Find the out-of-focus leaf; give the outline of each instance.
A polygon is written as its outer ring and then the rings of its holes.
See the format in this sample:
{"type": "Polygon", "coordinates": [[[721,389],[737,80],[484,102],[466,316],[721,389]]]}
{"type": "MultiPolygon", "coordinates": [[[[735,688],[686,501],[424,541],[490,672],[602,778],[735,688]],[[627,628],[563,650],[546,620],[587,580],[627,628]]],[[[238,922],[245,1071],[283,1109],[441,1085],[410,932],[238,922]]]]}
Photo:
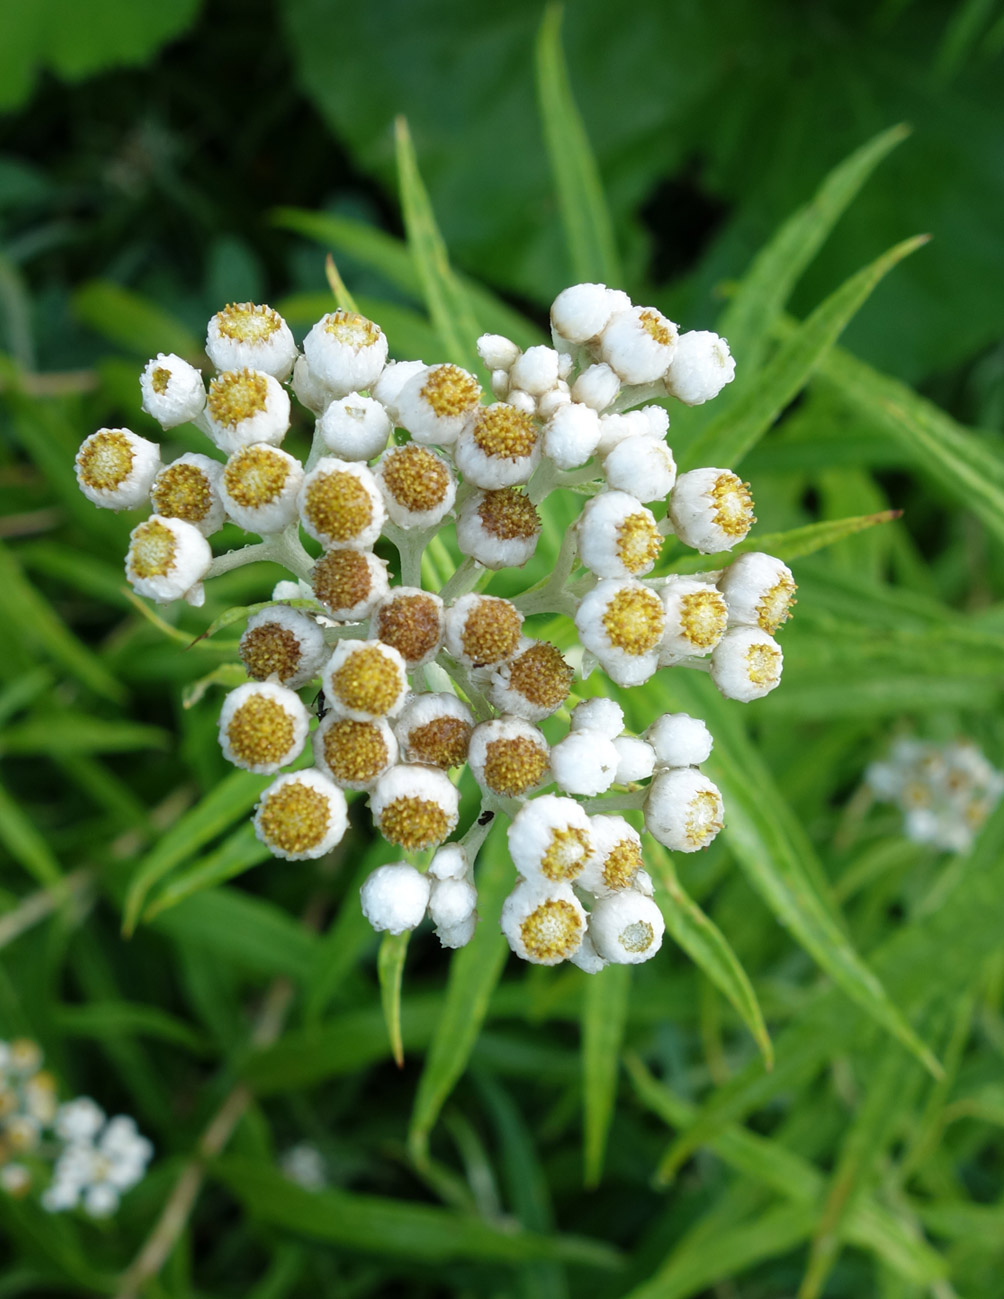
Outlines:
{"type": "Polygon", "coordinates": [[[64,753],[110,753],[140,750],[165,750],[170,746],[171,738],[168,732],[159,727],[129,721],[109,719],[68,712],[39,714],[8,728],[0,739],[0,754],[46,754],[55,747],[64,753]]]}
{"type": "Polygon", "coordinates": [[[78,317],[104,337],[144,360],[157,356],[160,352],[177,354],[197,364],[203,352],[202,344],[182,324],[156,304],[138,294],[109,281],[95,280],[80,287],[73,296],[73,307],[78,317]]]}
{"type": "Polygon", "coordinates": [[[43,886],[57,887],[64,877],[58,861],[44,837],[5,787],[0,784],[0,841],[13,858],[17,861],[43,886]]]}
{"type": "Polygon", "coordinates": [[[88,1004],[59,1006],[54,1009],[54,1018],[61,1032],[70,1037],[89,1037],[97,1038],[131,1036],[148,1037],[167,1042],[191,1052],[200,1053],[207,1049],[207,1041],[182,1020],[155,1006],[123,1001],[94,1001],[88,1004]]]}
{"type": "Polygon", "coordinates": [[[404,1067],[404,1056],[401,1026],[401,996],[404,965],[411,931],[407,930],[400,934],[385,934],[381,942],[378,955],[377,968],[384,1018],[393,1058],[399,1069],[404,1067]]]}
{"type": "Polygon", "coordinates": [[[589,976],[583,1004],[582,1029],[584,1180],[587,1187],[596,1187],[601,1180],[609,1128],[613,1116],[631,978],[631,966],[611,965],[597,974],[589,976]]]}
{"type": "Polygon", "coordinates": [[[574,98],[561,45],[562,6],[551,2],[546,7],[535,45],[537,91],[546,141],[559,204],[573,282],[600,282],[620,287],[622,280],[612,220],[604,198],[599,171],[574,98]]]}
{"type": "Polygon", "coordinates": [[[759,534],[742,542],[731,551],[708,555],[689,555],[673,561],[671,565],[672,571],[683,573],[708,571],[726,567],[740,554],[752,551],[769,554],[788,563],[812,554],[872,527],[892,521],[900,517],[902,511],[888,510],[872,514],[822,522],[772,534],[759,534]]]}
{"type": "Polygon", "coordinates": [[[221,884],[272,857],[271,851],[256,837],[253,826],[249,823],[241,826],[226,838],[218,848],[199,858],[177,873],[150,901],[143,912],[143,919],[149,921],[162,912],[168,910],[193,894],[221,884]]]}

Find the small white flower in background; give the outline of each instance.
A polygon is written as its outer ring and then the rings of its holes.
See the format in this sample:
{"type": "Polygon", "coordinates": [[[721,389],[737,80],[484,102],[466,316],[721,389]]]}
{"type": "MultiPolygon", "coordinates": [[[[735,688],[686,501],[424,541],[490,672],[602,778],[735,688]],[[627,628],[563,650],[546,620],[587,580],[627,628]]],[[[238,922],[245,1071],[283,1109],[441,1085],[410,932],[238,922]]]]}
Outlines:
{"type": "MultiPolygon", "coordinates": [[[[207,454],[187,452],[161,466],[160,448],[124,429],[103,429],[86,440],[76,460],[81,488],[98,504],[121,510],[151,499],[155,513],[131,534],[126,573],[140,596],[200,603],[205,579],[261,558],[279,564],[290,574],[246,620],[238,651],[249,679],[223,700],[218,736],[225,756],[246,770],[275,776],[254,809],[254,831],[275,856],[296,863],[323,857],[343,840],[350,798],[365,795],[375,829],[403,852],[432,857],[378,868],[362,887],[362,907],[376,929],[401,934],[428,916],[443,947],[461,948],[477,931],[476,852],[497,818],[507,820],[516,880],[500,922],[514,953],[547,966],[566,960],[593,974],[609,963],[645,961],[659,949],[664,929],[643,864],[646,838],[628,818],[602,811],[609,799],[672,851],[694,852],[714,839],[725,819],[720,792],[697,768],[712,752],[704,722],[679,714],[652,719],[641,736],[626,729],[623,708],[601,694],[582,700],[581,681],[596,667],[626,690],[679,663],[704,669],[729,699],[755,700],[777,685],[783,660],[774,634],[788,616],[796,587],[783,561],[750,551],[719,572],[687,577],[659,571],[666,537],[708,554],[742,543],[754,520],[750,487],[728,468],[698,468],[679,474],[668,440],[670,401],[700,405],[731,380],[735,368],[725,340],[703,330],[681,334],[667,315],[603,284],[579,284],[560,293],[551,306],[552,345],[521,346],[497,333],[476,340],[491,390],[458,364],[388,359],[388,340],[377,324],[351,310],[333,310],[309,330],[299,353],[288,326],[270,306],[231,304],[208,322],[207,355],[220,372],[208,381],[181,357],[159,354],[140,376],[143,406],[167,430],[187,420],[207,436],[207,454]],[[528,590],[517,581],[550,523],[546,498],[554,491],[573,503],[553,571],[528,590]],[[305,409],[314,440],[305,462],[280,447],[293,421],[290,392],[305,409]],[[465,766],[482,792],[481,807],[458,839],[460,773],[465,766]],[[227,518],[260,540],[213,558],[212,542],[227,518]],[[452,575],[442,571],[454,528],[462,563],[452,575]],[[527,632],[547,615],[551,641],[527,632]],[[289,771],[306,751],[313,767],[289,771]]],[[[74,1149],[48,1189],[49,1206],[111,1212],[121,1187],[79,1152],[115,1142],[100,1110],[85,1097],[61,1108],[36,1084],[30,1111],[10,1087],[24,1143],[60,1123],[74,1149]]],[[[919,825],[930,810],[916,799],[909,810],[919,825]]]]}
{"type": "Polygon", "coordinates": [[[305,1142],[300,1142],[282,1152],[279,1158],[279,1167],[287,1179],[306,1190],[317,1191],[325,1189],[328,1184],[328,1175],[326,1163],[322,1154],[315,1146],[305,1142]]]}
{"type": "Polygon", "coordinates": [[[866,770],[865,781],[877,800],[895,804],[904,813],[903,828],[907,838],[943,850],[957,852],[967,851],[1004,792],[1004,773],[994,768],[975,744],[964,740],[942,745],[904,738],[896,742],[885,760],[873,763],[866,770]]]}

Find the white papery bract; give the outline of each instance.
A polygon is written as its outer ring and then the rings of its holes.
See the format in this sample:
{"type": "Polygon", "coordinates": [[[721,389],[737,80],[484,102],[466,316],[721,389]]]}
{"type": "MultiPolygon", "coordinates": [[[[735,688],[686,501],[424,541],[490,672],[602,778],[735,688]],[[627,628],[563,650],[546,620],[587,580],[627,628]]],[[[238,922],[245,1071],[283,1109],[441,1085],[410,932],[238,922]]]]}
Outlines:
{"type": "Polygon", "coordinates": [[[671,451],[665,442],[646,434],[632,434],[618,442],[603,459],[603,474],[607,484],[612,489],[628,492],[645,503],[664,499],[671,492],[676,480],[676,465],[671,451]]]}
{"type": "Polygon", "coordinates": [[[154,515],[132,530],[125,568],[126,576],[136,592],[159,603],[166,603],[182,597],[194,605],[202,604],[204,597],[200,583],[211,565],[212,553],[206,540],[196,527],[181,520],[154,515]]]}
{"type": "Polygon", "coordinates": [[[541,881],[542,885],[566,884],[575,880],[595,857],[590,818],[574,799],[545,794],[525,803],[513,819],[508,830],[509,850],[516,870],[528,879],[541,881]]]}
{"type": "Polygon", "coordinates": [[[660,766],[677,767],[696,766],[706,761],[712,751],[713,743],[712,736],[703,720],[683,713],[661,715],[649,726],[644,736],[653,749],[656,761],[660,766]]]}
{"type": "Polygon", "coordinates": [[[796,587],[791,571],[781,560],[760,552],[747,552],[736,559],[722,574],[717,584],[728,604],[729,625],[755,626],[772,635],[789,617],[796,587]]]}
{"type": "Polygon", "coordinates": [[[727,341],[716,334],[708,331],[690,331],[679,336],[673,357],[664,375],[664,381],[668,392],[686,405],[700,405],[712,399],[735,377],[735,362],[730,353],[727,341]]]}
{"type": "Polygon", "coordinates": [[[644,807],[646,829],[663,845],[673,851],[694,852],[708,845],[723,827],[723,802],[718,787],[694,767],[658,769],[649,787],[644,807]]]}
{"type": "Polygon", "coordinates": [[[625,890],[597,900],[589,915],[589,936],[599,956],[612,963],[635,964],[646,961],[656,954],[661,946],[666,924],[655,901],[631,890],[625,890]]]}
{"type": "Polygon", "coordinates": [[[385,449],[392,430],[392,423],[385,406],[373,397],[353,392],[328,404],[318,422],[317,430],[325,447],[335,456],[348,461],[367,461],[378,455],[385,449]]]}
{"type": "Polygon", "coordinates": [[[614,370],[603,361],[590,366],[581,373],[570,391],[571,398],[599,412],[605,410],[615,399],[620,391],[621,380],[614,370]]]}
{"type": "Polygon", "coordinates": [[[280,444],[288,431],[290,420],[290,401],[287,392],[276,379],[262,371],[242,369],[223,372],[210,382],[206,408],[206,428],[211,439],[219,449],[228,454],[257,443],[280,444]]]}
{"type": "Polygon", "coordinates": [[[99,430],[86,439],[76,455],[75,468],[78,485],[86,497],[98,506],[115,510],[135,508],[143,503],[161,466],[160,451],[156,445],[124,428],[110,429],[99,430]]]}
{"type": "Polygon", "coordinates": [[[556,784],[566,793],[587,796],[595,796],[608,790],[615,779],[619,762],[619,755],[613,742],[598,734],[587,731],[573,732],[551,748],[550,755],[551,771],[556,784]]]}
{"type": "Polygon", "coordinates": [[[615,776],[615,784],[627,784],[647,779],[652,775],[655,765],[655,753],[651,745],[641,738],[628,736],[619,736],[612,741],[618,756],[618,764],[615,776]]]}
{"type": "Polygon", "coordinates": [[[702,468],[682,474],[677,480],[669,500],[669,516],[679,540],[704,554],[728,550],[744,539],[755,520],[749,486],[728,469],[702,468]]]}
{"type": "Polygon", "coordinates": [[[584,465],[596,451],[600,440],[601,431],[598,414],[590,407],[574,402],[559,406],[543,429],[543,449],[548,458],[561,469],[572,469],[584,465]]]}
{"type": "Polygon", "coordinates": [[[313,735],[314,763],[342,788],[357,791],[370,789],[397,762],[399,755],[398,742],[388,723],[382,718],[364,721],[353,720],[329,711],[319,724],[313,735]]]}
{"type": "Polygon", "coordinates": [[[385,839],[409,851],[417,851],[443,843],[456,826],[459,810],[459,794],[447,776],[437,769],[416,765],[400,765],[392,768],[378,780],[370,796],[370,808],[375,822],[385,839]]]}
{"type": "Polygon", "coordinates": [[[520,567],[529,561],[535,550],[542,526],[539,515],[527,496],[513,488],[479,491],[468,498],[461,509],[457,521],[457,543],[462,553],[470,556],[485,567],[495,570],[520,567]]]}
{"type": "Polygon", "coordinates": [[[371,720],[378,717],[393,717],[404,705],[408,690],[406,664],[397,650],[378,641],[344,640],[337,644],[323,672],[323,688],[328,703],[338,714],[357,720],[371,720]]]}
{"type": "Polygon", "coordinates": [[[739,627],[727,632],[713,652],[711,658],[711,678],[724,697],[746,703],[761,698],[777,687],[780,682],[783,665],[783,654],[776,640],[757,627],[739,627]]]}
{"type": "Polygon", "coordinates": [[[521,881],[505,901],[500,920],[502,930],[512,951],[521,958],[535,964],[554,965],[572,957],[580,947],[586,930],[587,917],[583,907],[569,886],[536,879],[521,881]]]}
{"type": "Polygon", "coordinates": [[[297,497],[303,478],[303,467],[297,459],[276,446],[264,442],[239,448],[229,458],[224,468],[220,482],[220,495],[227,513],[231,519],[246,531],[265,536],[281,532],[297,517],[297,497]]]}
{"type": "Polygon", "coordinates": [[[616,738],[623,730],[625,721],[623,709],[614,700],[600,696],[580,701],[572,711],[570,727],[572,731],[587,730],[598,733],[610,739],[616,738]]]}
{"type": "Polygon", "coordinates": [[[552,305],[550,314],[553,333],[561,339],[571,343],[583,343],[598,338],[614,313],[627,309],[631,306],[629,296],[621,291],[608,289],[605,285],[588,283],[571,286],[560,293],[552,305]]]}
{"type": "Polygon", "coordinates": [[[245,302],[229,305],[212,317],[207,328],[206,351],[212,364],[221,371],[249,368],[265,372],[281,382],[288,377],[298,354],[296,345],[289,327],[279,313],[267,305],[245,302]]]}
{"type": "Polygon", "coordinates": [[[294,691],[317,676],[328,656],[322,628],[309,614],[282,604],[276,604],[250,615],[239,645],[239,652],[248,676],[257,681],[274,680],[294,691]]]}
{"type": "Polygon", "coordinates": [[[323,856],[340,842],[347,827],[347,806],[344,794],[329,777],[316,769],[281,775],[263,792],[257,805],[254,821],[256,835],[274,855],[292,861],[313,859],[323,856]]]}
{"type": "Polygon", "coordinates": [[[388,515],[397,526],[407,529],[425,529],[439,524],[451,510],[456,496],[456,479],[446,460],[428,447],[410,444],[400,447],[392,446],[383,453],[376,467],[376,478],[388,515]]]}
{"type": "Polygon", "coordinates": [[[219,738],[224,757],[235,765],[256,774],[273,774],[296,759],[303,750],[309,727],[309,714],[295,691],[274,683],[263,681],[241,685],[227,695],[219,718],[219,738]]]}
{"type": "Polygon", "coordinates": [[[409,432],[415,442],[428,445],[451,446],[477,413],[480,405],[481,388],[474,376],[452,363],[427,367],[411,376],[401,387],[394,400],[397,422],[409,432]]]}
{"type": "Polygon", "coordinates": [[[469,707],[451,693],[426,693],[412,696],[394,722],[394,731],[401,745],[405,760],[445,769],[462,766],[467,757],[474,719],[469,707]]]}
{"type": "Polygon", "coordinates": [[[578,522],[579,553],[584,564],[598,576],[608,578],[640,577],[652,570],[662,548],[662,540],[654,516],[635,496],[622,491],[603,491],[586,503],[578,522]]]}
{"type": "Polygon", "coordinates": [[[429,906],[429,915],[437,929],[454,930],[466,923],[474,914],[477,902],[477,891],[467,879],[449,878],[444,880],[435,878],[432,882],[429,906]]]}
{"type": "Polygon", "coordinates": [[[375,930],[398,934],[416,927],[425,916],[430,896],[430,880],[411,865],[401,862],[380,867],[367,878],[361,889],[361,901],[363,913],[375,930]]]}
{"type": "Polygon", "coordinates": [[[200,371],[176,354],[158,353],[157,357],[148,362],[140,377],[142,408],[166,430],[197,419],[206,406],[207,394],[200,371]]]}
{"type": "Polygon", "coordinates": [[[594,653],[608,674],[619,685],[627,687],[641,684],[655,672],[659,663],[659,652],[666,624],[662,601],[656,593],[638,581],[602,580],[584,596],[576,612],[575,621],[583,645],[594,653]]]}
{"type": "Polygon", "coordinates": [[[334,399],[369,388],[377,381],[385,365],[388,348],[386,337],[378,325],[355,312],[339,310],[325,316],[315,324],[304,339],[303,350],[314,382],[322,385],[334,399]]]}
{"type": "Polygon", "coordinates": [[[297,496],[297,507],[303,529],[326,549],[343,546],[358,549],[370,549],[379,537],[386,517],[384,503],[374,475],[366,465],[330,457],[322,457],[302,479],[297,496]]]}
{"type": "Polygon", "coordinates": [[[600,346],[600,356],[626,384],[647,384],[660,378],[673,358],[678,338],[677,326],[654,308],[634,306],[615,314],[603,329],[600,346]]]}
{"type": "Polygon", "coordinates": [[[595,851],[576,883],[583,890],[600,897],[635,886],[643,859],[642,838],[625,819],[617,815],[600,814],[590,818],[590,832],[595,851]]]}
{"type": "Polygon", "coordinates": [[[187,453],[160,469],[150,488],[150,499],[154,512],[166,517],[179,518],[192,524],[205,536],[211,536],[223,526],[226,512],[220,491],[224,466],[218,461],[199,453],[187,453]]]}
{"type": "Polygon", "coordinates": [[[515,359],[509,371],[509,377],[512,387],[522,390],[534,397],[540,397],[555,386],[558,381],[560,360],[558,353],[552,348],[540,344],[529,348],[515,359]]]}
{"type": "Polygon", "coordinates": [[[699,656],[711,652],[719,642],[726,631],[728,619],[725,599],[717,589],[697,579],[679,576],[669,578],[663,588],[662,596],[666,619],[661,649],[667,660],[681,656],[699,656]]]}

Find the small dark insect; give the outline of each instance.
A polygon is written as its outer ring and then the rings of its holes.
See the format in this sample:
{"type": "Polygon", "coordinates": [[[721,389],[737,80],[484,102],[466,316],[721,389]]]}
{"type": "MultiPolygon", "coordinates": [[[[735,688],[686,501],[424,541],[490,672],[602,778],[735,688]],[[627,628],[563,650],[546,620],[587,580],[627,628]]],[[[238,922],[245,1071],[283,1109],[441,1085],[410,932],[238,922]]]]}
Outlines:
{"type": "Polygon", "coordinates": [[[487,809],[486,811],[482,812],[478,818],[478,824],[482,826],[488,825],[494,817],[495,813],[487,809]]]}
{"type": "Polygon", "coordinates": [[[314,705],[318,722],[323,721],[328,711],[328,705],[323,691],[319,691],[314,701],[314,705]]]}

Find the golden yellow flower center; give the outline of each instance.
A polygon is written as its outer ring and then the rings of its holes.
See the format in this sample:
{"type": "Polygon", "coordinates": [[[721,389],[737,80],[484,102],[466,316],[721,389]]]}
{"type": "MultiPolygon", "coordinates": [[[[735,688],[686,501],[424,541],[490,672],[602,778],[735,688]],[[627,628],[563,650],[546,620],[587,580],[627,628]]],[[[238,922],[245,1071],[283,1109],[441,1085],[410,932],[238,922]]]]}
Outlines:
{"type": "Polygon", "coordinates": [[[481,389],[476,380],[461,368],[451,364],[442,364],[431,367],[425,378],[420,394],[436,416],[443,418],[459,416],[474,409],[480,401],[481,389]]]}
{"type": "Polygon", "coordinates": [[[659,597],[646,587],[625,587],[615,593],[607,604],[602,619],[605,630],[612,646],[630,655],[643,655],[652,651],[658,644],[662,637],[665,625],[665,614],[659,597]]]}
{"type": "Polygon", "coordinates": [[[134,452],[127,434],[121,430],[103,430],[89,438],[77,454],[76,462],[82,481],[93,490],[113,490],[119,487],[128,477],[132,469],[134,452]]]}
{"type": "Polygon", "coordinates": [[[627,837],[614,845],[607,853],[603,861],[601,873],[604,884],[610,889],[617,890],[631,886],[643,862],[640,844],[632,838],[627,837]]]}
{"type": "Polygon", "coordinates": [[[376,620],[376,635],[379,640],[397,649],[408,664],[416,663],[430,653],[438,646],[441,633],[441,617],[439,608],[435,601],[424,595],[402,595],[384,605],[378,612],[376,620]]]}
{"type": "Polygon", "coordinates": [[[168,575],[174,565],[177,549],[177,541],[171,530],[165,525],[155,520],[148,520],[137,528],[134,534],[129,554],[130,567],[133,574],[141,579],[168,575]]]}
{"type": "Polygon", "coordinates": [[[473,726],[463,718],[446,715],[409,730],[407,738],[407,747],[412,761],[435,766],[444,770],[461,765],[466,761],[473,726]]]}
{"type": "Polygon", "coordinates": [[[444,462],[430,450],[414,442],[390,451],[382,462],[381,473],[386,490],[395,502],[410,512],[418,513],[438,509],[446,498],[450,484],[450,474],[444,462]]]}
{"type": "Polygon", "coordinates": [[[379,819],[381,832],[385,839],[410,851],[419,850],[442,842],[452,829],[452,817],[436,801],[405,795],[392,800],[381,813],[379,819]]]}
{"type": "Polygon", "coordinates": [[[381,331],[375,323],[357,313],[339,310],[324,317],[324,331],[330,335],[340,343],[360,349],[376,345],[381,337],[381,331]]]}
{"type": "Polygon", "coordinates": [[[779,678],[782,659],[780,651],[772,645],[753,644],[745,651],[746,671],[748,678],[753,684],[762,687],[775,685],[779,678]]]}
{"type": "Polygon", "coordinates": [[[574,826],[550,829],[550,842],[541,859],[541,872],[553,882],[570,881],[580,874],[592,852],[592,842],[588,831],[574,826]]]}
{"type": "Polygon", "coordinates": [[[627,516],[617,529],[617,537],[616,548],[618,557],[629,573],[636,574],[650,570],[661,551],[662,539],[654,521],[647,513],[639,512],[627,516]]]}
{"type": "Polygon", "coordinates": [[[680,622],[682,633],[695,650],[706,651],[714,647],[724,634],[727,624],[727,605],[721,593],[712,588],[683,595],[680,601],[680,622]]]}
{"type": "Polygon", "coordinates": [[[302,653],[300,641],[292,630],[278,623],[262,623],[246,631],[240,642],[239,652],[248,676],[255,680],[265,680],[274,674],[281,683],[287,681],[299,671],[302,659],[302,653]]]}
{"type": "Polygon", "coordinates": [[[230,304],[215,317],[220,335],[236,342],[254,344],[265,342],[281,327],[281,318],[278,313],[266,305],[256,305],[250,302],[230,304]]]}
{"type": "Polygon", "coordinates": [[[534,451],[539,435],[539,429],[530,414],[504,403],[496,403],[479,411],[474,421],[472,433],[475,442],[484,455],[501,459],[527,457],[534,451]]]}
{"type": "Polygon", "coordinates": [[[330,551],[317,562],[312,571],[312,585],[315,596],[334,615],[344,614],[370,598],[373,587],[373,576],[365,553],[349,549],[338,549],[330,551]]]}
{"type": "Polygon", "coordinates": [[[673,342],[675,336],[668,326],[666,319],[658,312],[652,309],[645,309],[639,313],[638,319],[643,331],[657,343],[666,346],[673,342]]]}
{"type": "Polygon", "coordinates": [[[512,737],[488,741],[484,766],[484,783],[493,792],[503,797],[517,797],[538,786],[547,771],[549,759],[546,747],[527,736],[512,737]]]}
{"type": "Polygon", "coordinates": [[[558,708],[567,696],[574,676],[574,670],[565,660],[557,648],[546,642],[537,642],[513,659],[509,673],[509,687],[520,694],[536,707],[545,708],[551,713],[558,708]]]}
{"type": "Polygon", "coordinates": [[[537,510],[525,494],[511,487],[485,491],[477,508],[477,513],[486,532],[501,540],[521,539],[526,540],[537,536],[541,530],[541,523],[537,510]]]}
{"type": "Polygon", "coordinates": [[[640,953],[648,950],[654,939],[654,932],[652,926],[647,922],[639,920],[631,923],[624,928],[619,935],[619,943],[626,952],[635,953],[640,953]]]}
{"type": "Polygon", "coordinates": [[[303,518],[322,538],[341,543],[349,542],[371,525],[373,517],[373,501],[365,486],[356,475],[345,471],[338,470],[311,477],[304,494],[303,518]]]}
{"type": "Polygon", "coordinates": [[[725,470],[718,478],[708,494],[714,508],[713,521],[728,536],[738,541],[745,537],[756,520],[753,511],[753,502],[749,484],[743,482],[736,474],[725,470]]]}
{"type": "Polygon", "coordinates": [[[339,719],[323,732],[322,747],[324,760],[336,782],[368,783],[376,780],[388,766],[390,757],[386,740],[379,727],[371,722],[339,719]]]}
{"type": "Polygon", "coordinates": [[[796,603],[794,596],[797,586],[790,577],[782,575],[776,583],[764,593],[756,609],[758,625],[771,636],[789,617],[792,606],[796,603]]]}
{"type": "Polygon", "coordinates": [[[165,367],[156,367],[152,373],[151,378],[151,385],[154,392],[158,395],[164,395],[167,391],[170,385],[172,375],[170,370],[165,367]]]}
{"type": "Polygon", "coordinates": [[[280,702],[264,695],[252,694],[235,711],[227,726],[227,739],[236,759],[248,766],[281,764],[289,752],[294,740],[294,721],[280,702]]]}
{"type": "Polygon", "coordinates": [[[330,678],[332,691],[343,707],[361,711],[377,716],[386,715],[398,701],[402,690],[402,675],[396,663],[377,646],[365,646],[353,651],[330,678]]]}
{"type": "Polygon", "coordinates": [[[712,790],[702,790],[693,796],[687,808],[685,827],[685,834],[688,842],[696,847],[702,846],[711,840],[723,828],[723,805],[720,796],[712,790]]]}
{"type": "Polygon", "coordinates": [[[304,783],[289,781],[265,796],[259,815],[260,831],[266,843],[284,853],[297,854],[311,851],[323,840],[329,829],[330,812],[328,799],[324,793],[304,783]]]}
{"type": "Polygon", "coordinates": [[[461,636],[464,652],[476,667],[500,662],[512,656],[518,643],[521,631],[521,620],[518,611],[509,601],[494,597],[485,597],[470,609],[461,636]]]}
{"type": "Polygon", "coordinates": [[[266,376],[260,372],[248,369],[237,371],[227,371],[211,380],[207,403],[209,413],[214,423],[222,427],[232,428],[266,410],[268,387],[266,376]]]}
{"type": "Polygon", "coordinates": [[[563,899],[553,899],[543,902],[520,925],[521,938],[530,957],[540,962],[554,962],[566,959],[575,953],[582,941],[583,927],[580,913],[571,903],[563,899]]]}
{"type": "Polygon", "coordinates": [[[151,498],[155,512],[167,517],[179,518],[195,524],[202,522],[212,509],[213,501],[211,485],[206,472],[198,465],[187,463],[168,466],[159,474],[152,487],[151,498]]]}
{"type": "Polygon", "coordinates": [[[243,448],[230,457],[224,469],[223,481],[229,495],[236,504],[247,509],[257,509],[270,505],[280,498],[286,485],[291,466],[284,453],[268,445],[260,444],[243,448]]]}

